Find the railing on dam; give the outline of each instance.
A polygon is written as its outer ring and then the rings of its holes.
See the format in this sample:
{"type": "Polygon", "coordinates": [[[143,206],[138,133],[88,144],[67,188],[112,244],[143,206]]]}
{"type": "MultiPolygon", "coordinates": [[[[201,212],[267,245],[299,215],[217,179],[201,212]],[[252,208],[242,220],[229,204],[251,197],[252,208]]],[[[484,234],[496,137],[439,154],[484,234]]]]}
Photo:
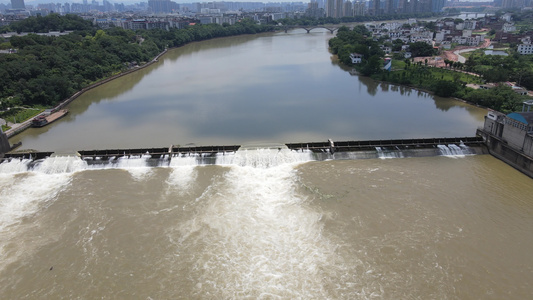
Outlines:
{"type": "MultiPolygon", "coordinates": [[[[433,138],[411,139],[383,140],[351,141],[335,141],[329,140],[325,142],[295,143],[284,144],[290,149],[296,151],[310,151],[314,153],[326,153],[329,155],[340,152],[351,152],[374,151],[377,149],[394,149],[398,151],[436,148],[440,145],[450,145],[452,144],[470,147],[480,147],[484,145],[484,140],[480,137],[457,137],[453,138],[433,138]]],[[[241,147],[240,145],[216,146],[178,146],[172,145],[170,147],[152,148],[117,149],[95,150],[82,150],[70,153],[38,152],[27,152],[7,153],[0,161],[15,158],[37,160],[56,155],[60,156],[67,155],[74,155],[86,160],[107,160],[128,157],[147,156],[151,158],[158,159],[164,157],[170,157],[190,155],[197,155],[205,157],[228,154],[237,152],[241,147]]]]}

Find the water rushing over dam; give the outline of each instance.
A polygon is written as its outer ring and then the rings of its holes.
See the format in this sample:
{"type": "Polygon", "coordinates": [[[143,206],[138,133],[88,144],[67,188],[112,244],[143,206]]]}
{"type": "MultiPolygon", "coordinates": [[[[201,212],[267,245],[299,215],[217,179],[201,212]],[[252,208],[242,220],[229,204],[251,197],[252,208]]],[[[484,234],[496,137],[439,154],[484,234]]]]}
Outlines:
{"type": "Polygon", "coordinates": [[[131,166],[152,167],[172,166],[178,164],[205,165],[209,164],[222,165],[248,165],[252,162],[261,166],[276,166],[285,162],[344,159],[396,158],[434,156],[460,156],[486,153],[482,143],[482,139],[475,137],[458,138],[356,141],[335,142],[331,140],[327,142],[280,144],[266,144],[235,146],[170,147],[164,148],[100,150],[80,151],[74,153],[26,152],[7,154],[0,165],[0,169],[25,171],[30,170],[37,170],[50,161],[57,161],[59,157],[72,157],[68,160],[61,160],[64,164],[59,167],[67,171],[85,166],[89,168],[94,168],[100,165],[116,168],[131,166]]]}
{"type": "Polygon", "coordinates": [[[487,111],[461,102],[353,76],[335,64],[326,49],[330,33],[305,32],[239,37],[195,43],[169,52],[158,64],[113,81],[82,95],[69,106],[70,115],[44,128],[26,131],[9,142],[23,144],[22,149],[38,149],[45,152],[9,155],[0,165],[0,294],[2,299],[467,299],[530,299],[533,292],[533,208],[531,179],[491,156],[482,154],[484,147],[464,139],[384,143],[387,139],[443,136],[468,137],[482,123],[487,111]],[[239,146],[257,141],[323,141],[316,143],[239,146]],[[175,144],[236,145],[228,148],[168,145],[175,144]]]}
{"type": "Polygon", "coordinates": [[[400,159],[386,153],[379,159],[348,159],[316,161],[311,151],[270,148],[249,148],[217,156],[215,164],[202,164],[201,155],[177,155],[171,159],[127,156],[94,164],[75,156],[51,156],[41,160],[13,159],[0,164],[0,293],[5,298],[62,298],[95,298],[188,299],[192,298],[323,299],[408,299],[412,298],[451,299],[477,299],[482,295],[489,299],[525,299],[531,292],[531,260],[533,209],[529,196],[533,191],[528,178],[488,155],[451,154],[453,147],[440,145],[441,156],[400,159]],[[156,167],[149,160],[161,162],[156,167]]]}

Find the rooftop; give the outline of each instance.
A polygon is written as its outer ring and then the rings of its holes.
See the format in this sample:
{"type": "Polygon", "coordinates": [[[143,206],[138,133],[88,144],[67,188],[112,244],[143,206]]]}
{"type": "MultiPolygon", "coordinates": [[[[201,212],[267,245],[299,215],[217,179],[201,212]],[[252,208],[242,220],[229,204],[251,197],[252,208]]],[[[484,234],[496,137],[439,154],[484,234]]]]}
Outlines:
{"type": "Polygon", "coordinates": [[[527,124],[525,125],[533,124],[533,112],[514,112],[509,114],[508,113],[507,117],[513,119],[522,123],[527,124]]]}

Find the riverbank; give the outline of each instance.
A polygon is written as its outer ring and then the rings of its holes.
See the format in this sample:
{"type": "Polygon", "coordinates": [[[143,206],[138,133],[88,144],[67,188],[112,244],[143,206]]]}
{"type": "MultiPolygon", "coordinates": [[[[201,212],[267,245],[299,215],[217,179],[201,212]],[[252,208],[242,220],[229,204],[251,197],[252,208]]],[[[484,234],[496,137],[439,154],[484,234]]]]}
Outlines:
{"type": "MultiPolygon", "coordinates": [[[[120,73],[101,80],[90,85],[77,92],[67,99],[63,101],[53,108],[52,107],[52,112],[58,111],[66,107],[70,103],[84,93],[94,88],[109,82],[113,80],[132,73],[145,68],[159,61],[159,58],[166,53],[167,53],[168,49],[166,49],[160,53],[149,62],[120,73]]],[[[33,118],[31,118],[21,123],[15,123],[11,124],[11,129],[7,130],[5,133],[8,138],[10,138],[23,131],[31,127],[33,118]]],[[[44,114],[44,112],[37,115],[36,117],[40,116],[44,114]]]]}
{"type": "MultiPolygon", "coordinates": [[[[366,77],[371,79],[377,82],[389,84],[409,88],[418,91],[424,92],[433,95],[439,96],[432,90],[426,87],[412,83],[408,84],[404,84],[388,80],[384,80],[381,74],[373,74],[370,76],[365,76],[366,77]]],[[[469,101],[461,98],[451,96],[446,98],[450,98],[481,108],[487,109],[487,107],[469,101]]],[[[354,69],[349,73],[356,74],[359,76],[364,76],[360,73],[354,69]]],[[[442,70],[448,71],[452,73],[457,71],[447,69],[442,67],[442,70]]],[[[426,66],[429,67],[431,66],[426,66]]],[[[400,70],[395,70],[398,71],[400,70]]]]}
{"type": "MultiPolygon", "coordinates": [[[[368,107],[353,113],[349,107],[353,99],[353,84],[361,91],[358,98],[362,106],[368,98],[380,98],[380,103],[393,111],[410,110],[428,110],[424,115],[433,114],[434,106],[428,95],[395,88],[387,92],[372,80],[361,78],[360,83],[330,62],[325,42],[333,36],[325,32],[309,35],[301,32],[248,35],[204,41],[168,51],[158,64],[89,91],[67,106],[72,115],[59,123],[43,130],[32,129],[9,139],[13,142],[23,141],[22,149],[37,149],[41,151],[59,151],[149,147],[153,145],[186,144],[205,145],[244,144],[260,140],[276,142],[294,142],[319,140],[349,140],[469,136],[479,125],[467,115],[464,122],[454,122],[450,130],[442,130],[449,122],[438,110],[429,125],[425,116],[415,123],[425,123],[423,130],[418,131],[412,121],[409,129],[395,132],[389,128],[398,122],[405,122],[401,113],[395,121],[388,120],[376,125],[370,131],[351,123],[370,119],[368,107]],[[260,63],[241,65],[242,61],[254,60],[259,56],[263,58],[260,63]],[[310,113],[309,118],[301,118],[302,107],[310,113]],[[268,121],[264,109],[278,118],[268,121]],[[331,89],[342,83],[343,89],[331,89]],[[418,98],[429,100],[421,104],[418,98]],[[329,101],[335,101],[335,105],[329,105],[329,101]],[[408,105],[418,105],[410,109],[408,105]]],[[[451,99],[439,100],[439,104],[455,107],[465,106],[451,99]]],[[[486,115],[485,111],[480,113],[475,109],[477,115],[486,115]]]]}
{"type": "MultiPolygon", "coordinates": [[[[144,64],[145,65],[135,67],[128,70],[112,76],[106,78],[94,83],[82,89],[75,93],[70,97],[61,102],[50,110],[55,111],[62,109],[74,100],[87,91],[94,88],[118,78],[132,73],[147,67],[153,64],[158,61],[160,57],[166,53],[169,49],[173,49],[181,47],[188,44],[196,42],[203,41],[203,38],[198,40],[190,41],[188,43],[173,47],[167,48],[160,53],[156,56],[149,62],[144,64]]],[[[31,120],[36,117],[42,114],[39,114],[23,122],[19,123],[15,123],[9,124],[11,128],[5,131],[6,135],[10,138],[25,130],[31,126],[31,120]]],[[[243,34],[230,35],[232,36],[245,35],[250,33],[241,33],[243,34]]],[[[221,36],[219,37],[209,38],[211,39],[222,38],[228,36],[221,36]]],[[[261,31],[253,34],[260,34],[266,31],[261,31]]]]}

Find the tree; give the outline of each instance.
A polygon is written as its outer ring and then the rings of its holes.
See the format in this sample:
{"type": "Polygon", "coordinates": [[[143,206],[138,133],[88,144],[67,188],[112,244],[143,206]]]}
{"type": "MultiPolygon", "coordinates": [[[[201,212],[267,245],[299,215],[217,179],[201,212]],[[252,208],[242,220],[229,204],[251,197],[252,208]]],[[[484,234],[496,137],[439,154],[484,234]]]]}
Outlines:
{"type": "Polygon", "coordinates": [[[414,57],[423,56],[433,56],[435,51],[431,45],[425,42],[416,42],[410,44],[409,48],[411,52],[414,57]]]}
{"type": "Polygon", "coordinates": [[[33,17],[22,23],[19,28],[30,28],[34,31],[51,28],[65,29],[77,27],[86,29],[58,37],[41,36],[34,34],[23,36],[15,36],[10,39],[10,45],[19,51],[13,55],[0,55],[0,98],[3,104],[16,103],[27,105],[40,105],[50,106],[70,96],[76,90],[82,89],[92,82],[107,77],[128,67],[131,62],[147,62],[169,46],[180,46],[192,41],[215,37],[260,32],[272,31],[275,27],[267,25],[258,25],[250,20],[243,20],[237,24],[224,27],[217,24],[199,25],[183,29],[157,30],[140,30],[136,32],[116,27],[107,29],[98,29],[77,16],[60,16],[56,14],[48,17],[33,17]],[[142,35],[143,41],[139,42],[135,36],[142,35]],[[4,101],[7,97],[14,100],[4,101]]]}
{"type": "Polygon", "coordinates": [[[403,45],[403,41],[401,39],[397,39],[392,42],[392,51],[399,51],[401,50],[403,45]]]}
{"type": "Polygon", "coordinates": [[[369,76],[373,74],[379,73],[381,71],[381,67],[382,63],[380,57],[376,55],[372,55],[368,60],[361,70],[361,73],[365,76],[369,76]]]}
{"type": "Polygon", "coordinates": [[[456,83],[451,81],[443,80],[439,80],[435,82],[434,82],[431,88],[435,93],[437,96],[446,97],[450,97],[454,95],[458,90],[460,86],[456,83]]]}

